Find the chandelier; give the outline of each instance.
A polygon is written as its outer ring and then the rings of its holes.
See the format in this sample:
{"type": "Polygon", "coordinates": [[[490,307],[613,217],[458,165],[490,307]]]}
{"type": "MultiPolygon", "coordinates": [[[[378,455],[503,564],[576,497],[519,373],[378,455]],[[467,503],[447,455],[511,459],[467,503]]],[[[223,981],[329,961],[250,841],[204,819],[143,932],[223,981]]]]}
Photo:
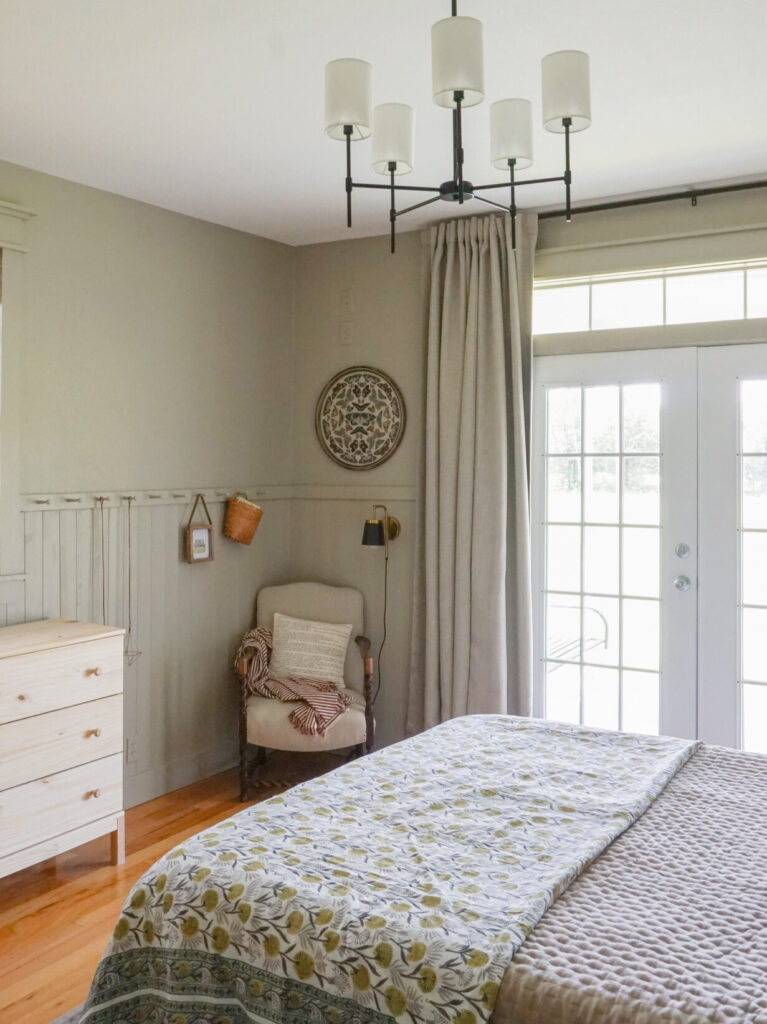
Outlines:
{"type": "Polygon", "coordinates": [[[453,162],[452,177],[435,187],[396,184],[395,178],[413,170],[414,108],[404,103],[383,103],[371,111],[372,66],[364,60],[344,58],[328,62],[325,73],[325,132],[332,138],[345,142],[347,226],[351,225],[353,188],[389,190],[391,252],[395,252],[395,227],[398,217],[438,201],[462,204],[475,199],[511,214],[512,246],[516,246],[516,190],[523,185],[563,182],[565,190],[565,216],[571,220],[571,198],[570,135],[590,125],[589,57],[581,51],[565,50],[551,53],[542,59],[542,91],[543,125],[548,131],[564,135],[564,173],[558,176],[519,180],[515,173],[532,165],[532,116],[530,100],[517,98],[497,100],[490,107],[491,165],[508,173],[508,181],[476,186],[464,177],[464,152],[462,138],[462,110],[480,103],[484,96],[482,23],[476,19],[457,15],[457,0],[452,0],[452,15],[432,25],[432,90],[435,104],[452,109],[453,162]],[[388,184],[360,182],[352,178],[351,143],[372,136],[372,170],[389,178],[388,184]],[[396,192],[433,193],[431,197],[397,210],[396,192]],[[508,187],[508,207],[481,193],[508,187]]]}

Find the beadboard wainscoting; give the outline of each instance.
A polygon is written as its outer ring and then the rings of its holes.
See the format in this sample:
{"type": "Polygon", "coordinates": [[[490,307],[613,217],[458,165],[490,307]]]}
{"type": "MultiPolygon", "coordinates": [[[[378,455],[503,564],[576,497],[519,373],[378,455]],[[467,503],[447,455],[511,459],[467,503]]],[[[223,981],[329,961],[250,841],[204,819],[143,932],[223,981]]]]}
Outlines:
{"type": "Polygon", "coordinates": [[[124,668],[125,774],[126,803],[129,807],[233,765],[237,755],[237,696],[231,667],[238,640],[253,621],[254,596],[261,584],[283,582],[290,559],[292,509],[289,488],[236,487],[204,491],[214,523],[214,561],[190,566],[183,558],[184,533],[196,491],[165,491],[23,496],[24,573],[0,578],[0,625],[62,616],[132,628],[126,646],[141,655],[126,655],[124,668]],[[244,490],[264,507],[264,515],[253,543],[248,548],[222,537],[226,494],[244,490]],[[130,544],[128,495],[136,495],[130,506],[130,544]]]}

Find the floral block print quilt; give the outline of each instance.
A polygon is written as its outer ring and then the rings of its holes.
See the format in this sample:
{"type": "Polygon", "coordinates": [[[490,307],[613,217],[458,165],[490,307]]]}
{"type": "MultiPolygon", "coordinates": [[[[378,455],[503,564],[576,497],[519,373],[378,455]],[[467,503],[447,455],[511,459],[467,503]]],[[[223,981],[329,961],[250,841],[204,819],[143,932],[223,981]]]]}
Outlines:
{"type": "Polygon", "coordinates": [[[502,978],[511,958],[549,906],[583,868],[644,811],[692,753],[695,745],[680,740],[614,733],[515,717],[482,715],[458,719],[359,760],[248,809],[189,840],[156,863],[132,889],[93,983],[81,1024],[247,1024],[356,1024],[385,1022],[483,1024],[491,1015],[502,978]]]}

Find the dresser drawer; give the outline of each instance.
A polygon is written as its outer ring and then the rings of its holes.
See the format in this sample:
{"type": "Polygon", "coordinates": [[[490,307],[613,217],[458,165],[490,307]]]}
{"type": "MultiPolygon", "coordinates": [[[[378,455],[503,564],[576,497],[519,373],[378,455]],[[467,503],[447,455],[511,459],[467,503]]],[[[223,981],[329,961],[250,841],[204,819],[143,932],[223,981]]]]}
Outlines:
{"type": "Polygon", "coordinates": [[[0,857],[120,811],[122,807],[122,755],[118,754],[0,792],[0,857]]]}
{"type": "Polygon", "coordinates": [[[4,790],[54,773],[122,752],[122,694],[118,694],[99,700],[2,725],[0,725],[0,790],[4,790]]]}
{"type": "Polygon", "coordinates": [[[123,645],[120,635],[57,648],[0,659],[0,723],[7,723],[122,692],[123,645]]]}

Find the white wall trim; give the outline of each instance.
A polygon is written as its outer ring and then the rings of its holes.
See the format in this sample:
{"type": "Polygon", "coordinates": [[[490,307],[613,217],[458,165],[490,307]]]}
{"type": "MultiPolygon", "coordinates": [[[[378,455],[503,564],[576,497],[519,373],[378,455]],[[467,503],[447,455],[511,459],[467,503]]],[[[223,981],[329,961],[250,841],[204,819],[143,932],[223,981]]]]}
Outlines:
{"type": "Polygon", "coordinates": [[[412,485],[380,483],[380,484],[318,485],[309,484],[297,485],[293,488],[293,498],[299,500],[320,501],[353,501],[390,503],[396,501],[412,502],[416,500],[416,487],[412,485]]]}
{"type": "Polygon", "coordinates": [[[296,485],[241,485],[225,488],[169,488],[145,490],[125,488],[115,491],[72,491],[61,493],[44,492],[24,494],[20,499],[20,512],[68,511],[97,508],[103,496],[105,509],[127,507],[129,497],[133,498],[132,507],[141,507],[192,504],[197,493],[202,493],[209,505],[220,504],[237,492],[246,493],[251,501],[277,501],[304,500],[380,502],[415,501],[416,489],[414,485],[392,484],[365,484],[331,485],[300,484],[296,485]]]}
{"type": "Polygon", "coordinates": [[[103,497],[105,509],[127,507],[129,497],[133,498],[132,507],[141,507],[191,504],[198,493],[202,494],[208,504],[222,503],[237,492],[247,494],[250,500],[291,500],[293,488],[289,486],[238,485],[231,487],[168,488],[143,490],[128,487],[117,490],[85,491],[70,491],[62,493],[45,492],[24,494],[20,497],[21,511],[55,511],[85,509],[93,509],[99,505],[99,499],[103,497]]]}

